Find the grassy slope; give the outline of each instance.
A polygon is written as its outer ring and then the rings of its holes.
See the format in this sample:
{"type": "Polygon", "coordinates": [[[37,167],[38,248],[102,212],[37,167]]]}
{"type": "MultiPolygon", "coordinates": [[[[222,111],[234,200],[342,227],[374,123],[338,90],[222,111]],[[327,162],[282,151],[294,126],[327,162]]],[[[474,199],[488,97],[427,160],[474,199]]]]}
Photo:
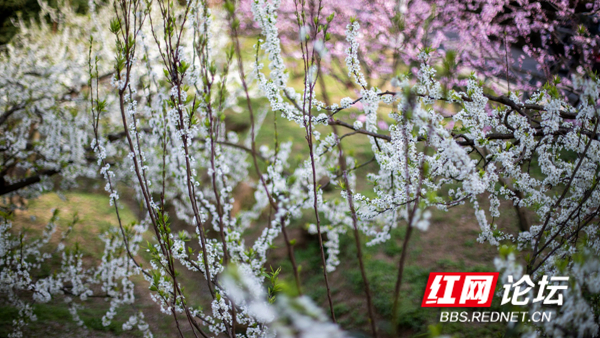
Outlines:
{"type": "MultiPolygon", "coordinates": [[[[91,260],[98,261],[103,254],[103,243],[98,239],[99,233],[118,224],[113,208],[108,203],[108,198],[100,193],[71,192],[64,194],[64,200],[55,193],[46,194],[35,200],[29,201],[27,210],[18,212],[13,223],[14,231],[25,230],[32,236],[41,231],[51,217],[53,208],[59,210],[59,218],[57,230],[50,243],[54,245],[65,230],[76,212],[79,220],[66,242],[67,246],[73,246],[77,242],[84,254],[84,263],[89,264],[91,260]]],[[[84,330],[75,324],[61,296],[46,304],[36,304],[34,310],[39,320],[31,323],[25,332],[25,336],[36,337],[46,336],[51,337],[111,337],[115,336],[128,337],[141,337],[140,331],[123,332],[122,325],[136,311],[143,311],[152,328],[155,337],[169,337],[172,329],[171,321],[165,319],[147,295],[147,283],[138,277],[136,295],[141,300],[134,306],[122,307],[109,327],[103,327],[101,319],[110,305],[104,298],[92,298],[82,304],[86,307],[78,312],[89,330],[84,330]]],[[[11,324],[17,313],[14,309],[6,305],[0,305],[0,337],[6,337],[11,329],[11,324]]],[[[130,208],[124,206],[120,212],[123,221],[127,223],[136,220],[135,216],[130,208]]],[[[94,288],[96,294],[103,293],[98,288],[94,288]]]]}

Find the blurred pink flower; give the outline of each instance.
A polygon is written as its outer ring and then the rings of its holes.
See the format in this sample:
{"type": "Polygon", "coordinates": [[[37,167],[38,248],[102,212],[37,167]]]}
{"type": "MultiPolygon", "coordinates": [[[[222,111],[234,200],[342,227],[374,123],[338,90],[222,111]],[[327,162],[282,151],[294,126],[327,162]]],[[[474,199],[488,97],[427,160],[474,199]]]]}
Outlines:
{"type": "MultiPolygon", "coordinates": [[[[557,44],[552,32],[562,29],[577,30],[580,25],[588,25],[575,15],[582,10],[582,2],[590,13],[600,11],[600,1],[582,1],[549,0],[550,6],[543,6],[540,0],[406,0],[402,1],[394,0],[321,0],[321,17],[315,18],[318,6],[305,6],[307,23],[315,33],[317,25],[324,24],[328,15],[336,13],[328,29],[331,39],[324,44],[332,59],[322,64],[324,73],[335,73],[342,82],[346,76],[333,66],[335,59],[343,65],[348,45],[344,35],[351,17],[356,17],[360,25],[359,48],[367,78],[372,79],[389,77],[399,70],[398,65],[408,65],[414,74],[418,69],[414,67],[419,53],[426,47],[436,50],[432,57],[448,58],[449,65],[455,73],[466,67],[486,77],[505,79],[507,58],[510,65],[509,76],[516,89],[529,90],[536,81],[545,82],[549,64],[558,63],[552,67],[565,68],[571,73],[576,65],[593,66],[596,46],[600,45],[600,34],[584,38],[576,35],[557,44]],[[392,54],[397,55],[400,61],[390,68],[392,54]]],[[[282,0],[278,11],[277,24],[286,55],[300,59],[298,45],[298,25],[296,21],[296,2],[292,0],[282,0]]],[[[251,8],[254,0],[241,0],[239,9],[242,31],[252,36],[258,32],[258,24],[254,22],[251,8]]],[[[449,85],[463,85],[446,77],[441,81],[447,81],[449,85]]],[[[344,84],[351,87],[351,80],[344,84]]]]}

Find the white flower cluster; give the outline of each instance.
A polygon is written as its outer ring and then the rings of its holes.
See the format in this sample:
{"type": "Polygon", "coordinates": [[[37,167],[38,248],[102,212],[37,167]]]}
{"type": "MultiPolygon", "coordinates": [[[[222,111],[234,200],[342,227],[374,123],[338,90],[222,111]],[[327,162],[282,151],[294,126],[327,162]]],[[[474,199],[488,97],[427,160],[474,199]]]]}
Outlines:
{"type": "MultiPolygon", "coordinates": [[[[0,293],[6,296],[10,304],[19,310],[18,319],[14,320],[11,337],[22,337],[24,328],[27,323],[38,319],[33,312],[33,305],[24,294],[30,295],[34,303],[46,303],[61,296],[69,306],[69,310],[75,323],[80,326],[85,326],[77,311],[82,308],[82,304],[76,303],[76,299],[83,302],[94,294],[91,286],[100,284],[106,298],[111,300],[111,307],[104,318],[114,317],[116,307],[122,303],[134,303],[133,285],[129,277],[138,273],[131,265],[130,259],[122,253],[123,243],[118,232],[102,238],[106,245],[100,266],[89,268],[83,267],[83,255],[78,247],[66,247],[64,243],[76,221],[70,222],[70,227],[60,236],[58,244],[52,246],[50,242],[55,236],[59,212],[55,211],[40,239],[30,240],[24,233],[12,234],[12,225],[8,219],[0,216],[0,293]],[[61,258],[60,268],[50,275],[40,272],[43,266],[47,266],[55,255],[61,258]],[[52,247],[49,251],[48,246],[52,247]]],[[[134,255],[141,239],[142,228],[134,228],[129,241],[134,255]]]]}
{"type": "Polygon", "coordinates": [[[237,305],[251,313],[261,324],[264,331],[257,335],[253,333],[258,333],[255,329],[247,337],[279,337],[283,338],[302,337],[328,337],[339,338],[350,337],[339,326],[330,322],[324,312],[314,304],[312,300],[306,296],[291,298],[285,295],[278,296],[273,305],[266,301],[266,296],[262,290],[260,283],[253,275],[248,266],[230,266],[221,279],[225,291],[237,305]]]}

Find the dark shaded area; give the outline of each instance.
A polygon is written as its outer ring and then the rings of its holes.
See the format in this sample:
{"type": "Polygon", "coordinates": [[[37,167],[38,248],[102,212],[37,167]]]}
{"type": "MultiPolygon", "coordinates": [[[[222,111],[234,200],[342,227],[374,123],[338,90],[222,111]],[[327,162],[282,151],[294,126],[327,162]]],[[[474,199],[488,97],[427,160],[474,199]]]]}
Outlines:
{"type": "MultiPolygon", "coordinates": [[[[542,43],[542,36],[539,31],[533,31],[529,36],[519,36],[514,46],[520,49],[526,46],[546,49],[550,55],[556,56],[560,60],[547,64],[549,74],[556,74],[568,78],[580,66],[589,71],[600,71],[600,48],[596,45],[591,56],[585,56],[581,47],[581,43],[577,41],[577,37],[596,38],[600,35],[600,13],[591,10],[587,7],[594,4],[597,0],[582,0],[580,1],[570,1],[570,6],[574,11],[574,15],[564,16],[550,1],[540,1],[541,13],[532,13],[544,18],[546,22],[554,24],[554,30],[550,33],[550,37],[546,44],[542,43]],[[570,52],[565,53],[566,47],[571,48],[570,52]]],[[[519,1],[511,1],[508,5],[504,6],[502,15],[497,15],[496,18],[501,26],[513,26],[518,25],[510,15],[516,10],[522,7],[519,1]]],[[[472,8],[472,13],[482,13],[483,7],[472,8]]],[[[502,40],[503,36],[491,36],[491,40],[502,40]]]]}
{"type": "MultiPolygon", "coordinates": [[[[26,21],[28,21],[32,19],[39,20],[38,14],[41,8],[37,0],[0,0],[0,45],[3,45],[9,42],[12,37],[17,33],[18,28],[14,26],[13,21],[17,19],[19,15],[26,21]]],[[[87,13],[89,7],[87,0],[72,0],[66,3],[72,6],[77,13],[83,14],[87,13]]],[[[52,7],[57,8],[65,5],[65,2],[60,2],[56,0],[47,1],[52,7]]]]}

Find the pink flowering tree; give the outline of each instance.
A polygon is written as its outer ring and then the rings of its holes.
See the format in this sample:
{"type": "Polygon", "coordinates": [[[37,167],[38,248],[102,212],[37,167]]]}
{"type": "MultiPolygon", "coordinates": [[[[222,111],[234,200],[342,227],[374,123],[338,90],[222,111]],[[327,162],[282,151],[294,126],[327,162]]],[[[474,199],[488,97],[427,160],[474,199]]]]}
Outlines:
{"type": "MultiPolygon", "coordinates": [[[[314,20],[319,7],[323,7],[322,13],[326,16],[335,13],[335,17],[329,25],[328,36],[314,42],[318,49],[326,50],[323,67],[327,73],[344,83],[351,83],[343,68],[347,44],[344,33],[350,18],[356,17],[363,27],[358,39],[360,46],[358,55],[365,72],[374,85],[380,85],[397,73],[405,71],[407,66],[414,76],[418,70],[418,54],[426,47],[435,48],[435,64],[440,63],[446,67],[447,72],[459,73],[476,71],[492,83],[501,82],[504,90],[531,90],[540,86],[558,74],[566,80],[560,88],[569,91],[571,75],[597,70],[600,64],[600,42],[599,27],[600,4],[593,1],[491,1],[471,0],[467,1],[439,0],[434,1],[412,0],[390,1],[384,0],[370,1],[357,0],[353,1],[307,1],[305,7],[306,25],[305,30],[317,30],[321,22],[314,20]]],[[[289,0],[283,0],[277,19],[277,26],[281,34],[282,47],[286,55],[297,57],[299,52],[294,46],[298,43],[298,22],[295,14],[300,2],[289,0]]],[[[244,32],[257,33],[257,25],[252,19],[251,7],[254,1],[244,0],[239,7],[244,32]]],[[[453,76],[441,79],[451,85],[457,83],[466,84],[453,76]]]]}

